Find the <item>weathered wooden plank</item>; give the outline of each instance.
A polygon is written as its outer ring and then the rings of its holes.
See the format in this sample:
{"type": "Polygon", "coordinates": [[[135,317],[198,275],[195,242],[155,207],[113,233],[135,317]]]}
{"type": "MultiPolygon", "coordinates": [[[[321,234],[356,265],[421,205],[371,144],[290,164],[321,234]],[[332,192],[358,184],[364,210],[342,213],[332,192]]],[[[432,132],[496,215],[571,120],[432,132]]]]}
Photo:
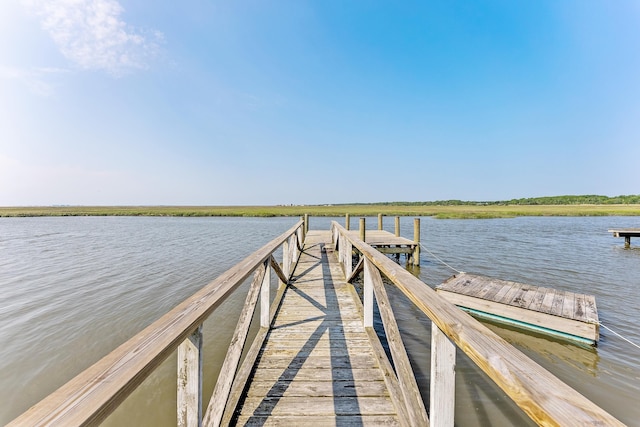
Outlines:
{"type": "Polygon", "coordinates": [[[202,342],[202,325],[196,331],[183,342],[178,348],[177,403],[177,425],[180,427],[199,427],[202,416],[202,373],[203,369],[202,342]]]}
{"type": "Polygon", "coordinates": [[[373,381],[384,380],[382,372],[376,367],[359,368],[359,367],[327,369],[307,368],[303,367],[297,371],[280,368],[261,368],[256,370],[252,378],[252,382],[261,382],[270,381],[274,383],[277,381],[341,381],[349,380],[362,381],[373,381]]]}
{"type": "MultiPolygon", "coordinates": [[[[361,338],[345,340],[333,339],[330,340],[328,336],[324,336],[314,343],[314,348],[335,348],[339,347],[352,348],[357,348],[370,347],[370,343],[368,339],[363,339],[361,338]]],[[[264,344],[264,349],[276,348],[280,348],[284,349],[289,348],[294,348],[301,349],[308,340],[300,340],[288,339],[274,340],[272,339],[264,344]]]]}
{"type": "Polygon", "coordinates": [[[551,314],[557,316],[561,316],[562,314],[562,309],[565,295],[565,291],[557,290],[556,289],[555,294],[549,314],[551,314]]]}
{"type": "Polygon", "coordinates": [[[288,340],[290,339],[295,340],[307,340],[313,339],[314,341],[326,335],[328,337],[332,340],[356,339],[362,337],[361,332],[345,330],[333,330],[335,331],[326,330],[317,336],[316,338],[314,330],[301,330],[297,331],[292,331],[284,335],[274,334],[270,335],[270,339],[275,340],[279,339],[288,340]]]}
{"type": "Polygon", "coordinates": [[[512,300],[515,295],[519,292],[522,286],[522,284],[514,282],[508,282],[510,286],[504,295],[498,302],[505,304],[509,304],[512,300]]]}
{"type": "Polygon", "coordinates": [[[374,356],[372,349],[367,347],[348,347],[345,345],[330,347],[321,347],[315,346],[309,349],[297,348],[285,348],[273,345],[268,347],[264,346],[260,354],[261,357],[269,359],[274,358],[288,357],[292,358],[296,356],[301,357],[319,357],[328,358],[336,356],[341,357],[352,357],[358,355],[365,355],[374,356]]]}
{"type": "Polygon", "coordinates": [[[541,308],[548,288],[538,287],[535,294],[532,299],[530,304],[528,308],[531,310],[538,311],[542,311],[541,308]]]}
{"type": "Polygon", "coordinates": [[[593,322],[599,322],[599,320],[595,301],[595,297],[590,295],[585,295],[585,312],[586,320],[593,322]]]}
{"type": "Polygon", "coordinates": [[[242,414],[251,414],[255,416],[269,416],[292,415],[296,416],[341,415],[381,415],[385,414],[394,415],[396,411],[389,398],[381,397],[369,397],[364,397],[250,397],[244,400],[242,414]]]}
{"type": "Polygon", "coordinates": [[[551,313],[553,306],[553,302],[555,298],[556,294],[555,290],[551,289],[547,289],[541,305],[539,309],[540,311],[541,312],[549,314],[551,313]]]}
{"type": "Polygon", "coordinates": [[[585,315],[585,294],[575,294],[573,319],[587,322],[585,315]]]}
{"type": "Polygon", "coordinates": [[[506,295],[511,289],[513,286],[514,282],[509,281],[505,281],[504,285],[500,287],[498,291],[497,291],[492,299],[493,301],[498,302],[502,301],[505,299],[506,295]]]}
{"type": "Polygon", "coordinates": [[[455,370],[456,350],[455,346],[438,327],[435,323],[432,323],[431,333],[431,361],[430,384],[430,426],[437,427],[453,427],[454,423],[455,405],[455,370]]]}
{"type": "Polygon", "coordinates": [[[290,427],[294,426],[299,427],[377,427],[398,426],[399,424],[397,417],[388,415],[347,415],[325,416],[273,416],[265,417],[253,416],[242,416],[238,418],[237,425],[252,427],[252,426],[267,427],[290,427]]]}
{"type": "Polygon", "coordinates": [[[570,319],[574,319],[575,315],[575,294],[570,292],[565,292],[562,308],[561,315],[566,318],[570,319]]]}
{"type": "Polygon", "coordinates": [[[352,356],[342,356],[332,355],[329,357],[308,356],[291,358],[287,357],[272,357],[260,359],[257,369],[269,369],[283,367],[290,369],[296,370],[303,367],[311,369],[342,368],[346,369],[359,366],[376,366],[373,356],[365,354],[360,354],[352,356]]]}
{"type": "Polygon", "coordinates": [[[371,397],[388,396],[389,392],[384,381],[380,380],[376,381],[356,381],[351,379],[342,381],[307,381],[291,380],[293,381],[260,382],[254,381],[251,386],[248,392],[248,397],[276,397],[280,396],[289,397],[371,397]]]}

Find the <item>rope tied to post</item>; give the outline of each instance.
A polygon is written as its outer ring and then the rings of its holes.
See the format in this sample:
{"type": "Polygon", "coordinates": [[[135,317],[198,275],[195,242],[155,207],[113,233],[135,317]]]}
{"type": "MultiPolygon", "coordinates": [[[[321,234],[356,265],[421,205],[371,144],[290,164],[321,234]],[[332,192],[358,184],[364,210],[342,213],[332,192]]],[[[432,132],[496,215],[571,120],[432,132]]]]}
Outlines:
{"type": "Polygon", "coordinates": [[[448,264],[423,245],[422,243],[419,243],[420,247],[423,249],[438,261],[453,271],[459,274],[465,273],[464,272],[454,268],[448,264]]]}
{"type": "Polygon", "coordinates": [[[618,337],[637,348],[640,349],[640,345],[639,345],[627,338],[610,328],[605,325],[602,322],[598,321],[599,322],[592,321],[594,322],[589,322],[595,324],[596,324],[604,328],[618,337]]]}

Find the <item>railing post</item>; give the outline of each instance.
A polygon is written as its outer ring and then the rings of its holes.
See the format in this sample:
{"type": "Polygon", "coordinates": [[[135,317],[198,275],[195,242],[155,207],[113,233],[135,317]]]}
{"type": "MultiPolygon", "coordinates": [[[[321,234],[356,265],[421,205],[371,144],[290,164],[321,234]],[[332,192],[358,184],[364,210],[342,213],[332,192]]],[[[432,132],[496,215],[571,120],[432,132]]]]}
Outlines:
{"type": "Polygon", "coordinates": [[[351,242],[345,237],[344,239],[345,243],[344,247],[345,251],[344,256],[344,265],[345,277],[350,277],[353,271],[353,262],[352,258],[353,246],[351,242]]]}
{"type": "Polygon", "coordinates": [[[395,218],[395,236],[398,237],[400,236],[400,218],[401,217],[397,216],[395,218]]]}
{"type": "Polygon", "coordinates": [[[414,218],[414,241],[416,245],[412,254],[412,264],[416,266],[420,265],[420,218],[414,218]]]}
{"type": "Polygon", "coordinates": [[[430,390],[430,425],[434,427],[453,427],[454,423],[455,395],[455,369],[456,347],[438,327],[434,322],[432,322],[430,390]]]}
{"type": "Polygon", "coordinates": [[[366,235],[366,218],[362,217],[359,222],[359,234],[360,240],[365,241],[366,235]]]}
{"type": "Polygon", "coordinates": [[[350,215],[348,212],[345,216],[345,228],[346,230],[350,230],[350,215]]]}
{"type": "Polygon", "coordinates": [[[265,274],[261,285],[260,298],[260,327],[269,327],[270,323],[270,287],[271,269],[268,260],[265,263],[265,274]]]}
{"type": "Polygon", "coordinates": [[[202,326],[199,326],[178,348],[178,368],[177,401],[177,425],[180,427],[201,427],[202,416],[202,326]]]}
{"type": "Polygon", "coordinates": [[[363,327],[373,327],[373,296],[374,292],[373,287],[373,279],[371,269],[376,267],[365,257],[364,262],[364,278],[363,301],[363,311],[364,309],[363,318],[363,327]]]}
{"type": "Polygon", "coordinates": [[[378,230],[383,230],[383,215],[384,214],[380,213],[378,215],[378,230]]]}
{"type": "Polygon", "coordinates": [[[282,262],[282,267],[283,273],[288,280],[290,277],[290,271],[291,257],[290,259],[291,254],[289,244],[289,239],[288,239],[283,242],[282,257],[283,261],[282,262]]]}

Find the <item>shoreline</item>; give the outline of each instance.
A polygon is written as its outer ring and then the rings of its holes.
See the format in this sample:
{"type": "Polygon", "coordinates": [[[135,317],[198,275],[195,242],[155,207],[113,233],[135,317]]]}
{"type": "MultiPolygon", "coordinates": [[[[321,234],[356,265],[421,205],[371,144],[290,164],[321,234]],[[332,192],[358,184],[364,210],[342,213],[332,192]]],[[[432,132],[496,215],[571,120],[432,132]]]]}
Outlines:
{"type": "Polygon", "coordinates": [[[0,207],[0,217],[49,217],[72,216],[159,216],[182,217],[297,217],[305,215],[328,217],[340,217],[348,213],[352,216],[374,216],[381,214],[388,216],[416,216],[433,217],[439,219],[476,219],[513,218],[521,216],[565,216],[570,217],[593,216],[640,216],[640,204],[594,204],[572,205],[433,205],[415,206],[364,204],[352,205],[311,205],[289,206],[57,206],[35,207],[0,207]]]}

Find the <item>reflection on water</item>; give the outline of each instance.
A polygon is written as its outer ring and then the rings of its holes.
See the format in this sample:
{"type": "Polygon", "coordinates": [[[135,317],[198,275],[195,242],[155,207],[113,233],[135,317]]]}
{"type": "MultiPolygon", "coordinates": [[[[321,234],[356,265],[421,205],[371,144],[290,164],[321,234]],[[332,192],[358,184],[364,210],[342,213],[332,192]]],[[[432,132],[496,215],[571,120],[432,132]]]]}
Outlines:
{"type": "MultiPolygon", "coordinates": [[[[290,227],[295,218],[88,218],[0,218],[0,425],[4,424],[156,319],[244,257],[290,227]]],[[[541,286],[595,295],[601,322],[635,342],[640,342],[640,291],[640,249],[624,250],[622,239],[615,239],[606,231],[610,228],[638,227],[639,218],[601,217],[597,218],[527,218],[484,220],[435,220],[423,217],[421,243],[458,270],[541,286]]],[[[589,349],[496,325],[486,325],[565,382],[629,425],[640,425],[640,351],[602,328],[598,349],[589,349]]],[[[464,355],[458,350],[456,385],[456,426],[532,425],[529,419],[464,355]]],[[[174,354],[107,421],[106,425],[175,425],[176,363],[174,354]]],[[[399,292],[389,293],[424,399],[428,402],[430,321],[399,292]]],[[[244,300],[245,285],[229,298],[204,325],[205,395],[210,395],[244,300]]],[[[454,272],[423,251],[420,266],[411,271],[433,288],[454,272]]],[[[311,229],[328,229],[332,218],[311,218],[311,229]]],[[[402,219],[402,236],[413,236],[413,220],[402,219]]],[[[387,219],[386,229],[393,232],[393,220],[387,219]]],[[[370,218],[367,224],[376,224],[376,218],[370,218]]]]}
{"type": "Polygon", "coordinates": [[[571,368],[593,377],[597,376],[599,357],[596,347],[578,346],[574,342],[560,341],[556,340],[551,337],[539,334],[535,332],[524,332],[520,330],[514,329],[506,325],[496,325],[489,322],[482,322],[491,330],[511,344],[516,346],[522,351],[526,353],[535,353],[550,363],[556,364],[561,363],[567,363],[571,368]]]}

